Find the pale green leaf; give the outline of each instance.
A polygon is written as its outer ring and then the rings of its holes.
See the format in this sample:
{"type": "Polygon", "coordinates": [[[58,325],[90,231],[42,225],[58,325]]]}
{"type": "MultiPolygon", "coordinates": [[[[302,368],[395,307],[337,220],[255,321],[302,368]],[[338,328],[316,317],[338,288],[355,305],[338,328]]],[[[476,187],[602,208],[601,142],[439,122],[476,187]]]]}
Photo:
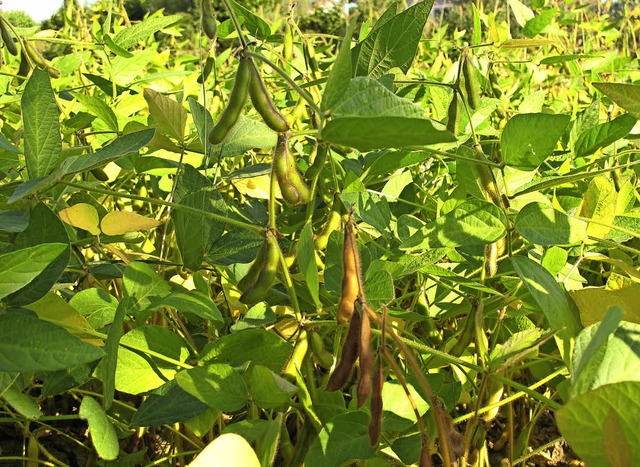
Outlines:
{"type": "Polygon", "coordinates": [[[557,411],[555,415],[559,429],[569,444],[587,465],[602,467],[622,467],[635,465],[640,457],[640,431],[637,424],[640,419],[640,382],[622,382],[598,387],[571,400],[557,411]],[[610,420],[615,417],[615,424],[610,420]]]}
{"type": "Polygon", "coordinates": [[[543,246],[562,244],[573,244],[581,242],[587,238],[586,223],[572,218],[548,205],[542,203],[534,202],[528,204],[520,210],[515,221],[515,227],[519,234],[532,243],[543,246]]]}
{"type": "Polygon", "coordinates": [[[154,35],[158,31],[169,26],[174,24],[183,19],[182,15],[172,15],[168,16],[156,16],[148,17],[142,21],[129,27],[123,28],[112,40],[120,47],[127,49],[135,45],[140,41],[145,41],[154,35]]]}
{"type": "Polygon", "coordinates": [[[87,420],[92,443],[99,457],[106,460],[113,460],[117,458],[119,453],[119,443],[117,433],[113,425],[101,405],[94,399],[88,396],[84,396],[80,405],[79,415],[81,419],[87,420]]]}
{"type": "Polygon", "coordinates": [[[535,170],[545,159],[551,155],[570,120],[570,115],[557,115],[541,113],[515,115],[508,121],[501,136],[502,152],[505,164],[524,170],[535,170]]]}
{"type": "Polygon", "coordinates": [[[173,99],[150,88],[144,88],[144,97],[149,107],[150,114],[159,130],[173,137],[179,141],[183,142],[187,118],[187,112],[185,108],[173,99]]]}

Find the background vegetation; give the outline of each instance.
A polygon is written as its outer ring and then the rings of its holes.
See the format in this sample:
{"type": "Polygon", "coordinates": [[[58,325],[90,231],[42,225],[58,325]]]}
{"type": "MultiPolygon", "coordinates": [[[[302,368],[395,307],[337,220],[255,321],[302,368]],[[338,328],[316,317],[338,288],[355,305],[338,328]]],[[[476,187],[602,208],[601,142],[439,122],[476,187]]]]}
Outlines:
{"type": "Polygon", "coordinates": [[[332,5],[213,1],[218,35],[202,33],[204,8],[194,1],[102,1],[85,8],[72,0],[40,27],[17,13],[0,13],[4,28],[0,60],[0,462],[7,465],[188,465],[199,453],[203,465],[344,465],[564,465],[633,466],[640,458],[640,315],[638,155],[640,7],[637,2],[463,1],[429,16],[433,1],[408,5],[377,1],[360,2],[346,14],[332,5]],[[309,189],[308,201],[292,207],[283,201],[274,161],[277,136],[250,102],[242,107],[243,115],[220,144],[210,144],[208,136],[230,102],[239,62],[251,56],[275,105],[290,126],[287,147],[295,161],[286,174],[300,173],[309,189]],[[349,325],[336,322],[347,266],[355,244],[361,272],[353,316],[372,318],[372,333],[354,346],[343,346],[349,325]],[[271,242],[275,275],[255,304],[242,294],[242,278],[267,276],[262,244],[271,242]],[[358,388],[369,366],[363,348],[379,363],[384,384],[360,405],[358,388]],[[344,355],[360,358],[344,388],[330,387],[344,355]]]}

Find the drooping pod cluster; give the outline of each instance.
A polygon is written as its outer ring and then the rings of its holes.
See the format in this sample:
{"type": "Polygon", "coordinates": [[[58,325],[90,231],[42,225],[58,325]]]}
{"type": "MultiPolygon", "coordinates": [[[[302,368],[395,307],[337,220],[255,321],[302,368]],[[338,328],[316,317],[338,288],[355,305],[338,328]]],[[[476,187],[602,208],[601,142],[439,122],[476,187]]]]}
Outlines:
{"type": "Polygon", "coordinates": [[[305,182],[297,167],[295,159],[290,152],[288,142],[288,137],[287,133],[279,133],[278,138],[273,157],[272,167],[278,183],[284,200],[290,206],[296,206],[300,204],[309,202],[311,195],[311,191],[305,182]]]}
{"type": "Polygon", "coordinates": [[[4,17],[0,16],[0,40],[11,55],[16,56],[20,53],[20,62],[18,72],[12,83],[14,86],[20,84],[29,74],[34,65],[46,70],[52,78],[56,78],[60,77],[60,71],[50,65],[38,50],[23,36],[13,38],[10,25],[4,17]],[[17,44],[21,45],[19,53],[17,44]]]}
{"type": "Polygon", "coordinates": [[[201,0],[202,29],[205,34],[210,40],[214,40],[217,35],[217,25],[215,17],[211,8],[210,0],[201,0]]]}
{"type": "Polygon", "coordinates": [[[372,444],[377,444],[380,434],[382,410],[382,398],[381,393],[384,380],[379,351],[375,372],[373,367],[374,361],[374,353],[371,340],[371,325],[369,313],[373,311],[366,301],[362,283],[359,255],[355,235],[355,225],[351,214],[345,228],[343,255],[344,272],[342,286],[342,295],[338,308],[338,322],[342,324],[349,322],[349,327],[342,348],[341,358],[330,377],[326,388],[327,392],[342,389],[348,382],[355,364],[358,359],[360,371],[356,391],[358,407],[362,406],[371,395],[371,419],[369,428],[370,440],[372,444]]]}
{"type": "Polygon", "coordinates": [[[275,131],[281,133],[289,130],[289,125],[276,107],[267,90],[256,66],[252,58],[244,55],[239,62],[233,87],[227,105],[218,122],[209,133],[208,137],[210,144],[219,144],[226,138],[230,131],[237,122],[249,96],[254,107],[269,127],[275,131]]]}
{"type": "Polygon", "coordinates": [[[254,262],[245,276],[238,282],[238,289],[243,292],[239,300],[248,305],[252,305],[261,301],[266,295],[275,280],[280,260],[279,246],[275,235],[272,231],[268,230],[264,241],[260,249],[254,262]]]}
{"type": "Polygon", "coordinates": [[[237,122],[247,101],[249,84],[251,78],[250,65],[247,59],[243,57],[240,59],[233,87],[227,104],[219,120],[209,133],[208,139],[211,144],[219,144],[225,139],[231,129],[237,122]]]}
{"type": "Polygon", "coordinates": [[[5,22],[4,18],[0,17],[0,34],[2,41],[10,54],[17,57],[18,50],[16,45],[9,31],[8,25],[5,22]]]}
{"type": "Polygon", "coordinates": [[[460,69],[456,81],[453,86],[454,93],[448,108],[447,130],[457,135],[459,133],[464,130],[461,126],[461,122],[464,121],[466,116],[465,105],[467,105],[471,111],[477,110],[481,104],[481,88],[478,76],[479,72],[466,51],[464,51],[459,62],[460,69]]]}

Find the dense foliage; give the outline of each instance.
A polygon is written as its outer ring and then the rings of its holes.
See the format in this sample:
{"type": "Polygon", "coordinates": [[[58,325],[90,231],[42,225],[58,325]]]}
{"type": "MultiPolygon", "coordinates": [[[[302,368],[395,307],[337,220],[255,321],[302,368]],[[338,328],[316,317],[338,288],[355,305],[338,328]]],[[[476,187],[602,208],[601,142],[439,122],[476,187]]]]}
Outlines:
{"type": "Polygon", "coordinates": [[[565,465],[571,462],[613,467],[636,464],[640,458],[640,284],[640,197],[638,192],[640,100],[637,5],[514,0],[467,4],[430,20],[431,0],[401,8],[376,1],[362,2],[350,17],[330,16],[336,30],[323,30],[297,9],[266,8],[267,2],[103,2],[86,8],[71,0],[43,29],[12,23],[12,16],[1,14],[0,133],[0,462],[9,465],[220,465],[337,466],[356,462],[360,465],[565,465]]]}

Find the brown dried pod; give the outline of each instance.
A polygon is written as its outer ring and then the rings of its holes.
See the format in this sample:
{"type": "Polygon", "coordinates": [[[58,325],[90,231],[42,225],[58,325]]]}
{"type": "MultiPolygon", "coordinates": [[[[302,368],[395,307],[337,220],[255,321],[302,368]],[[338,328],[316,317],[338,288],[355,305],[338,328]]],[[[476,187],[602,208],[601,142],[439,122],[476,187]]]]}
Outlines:
{"type": "Polygon", "coordinates": [[[378,351],[377,361],[372,383],[372,389],[370,405],[371,418],[368,429],[370,441],[372,446],[377,445],[381,432],[382,416],[383,408],[382,391],[384,380],[384,376],[381,361],[381,353],[378,351]]]}
{"type": "Polygon", "coordinates": [[[359,253],[355,237],[355,228],[352,217],[350,216],[345,228],[343,252],[343,270],[342,293],[340,302],[338,306],[337,317],[339,323],[342,324],[348,322],[354,309],[355,302],[359,295],[361,287],[360,262],[359,253]]]}
{"type": "Polygon", "coordinates": [[[330,392],[338,390],[345,386],[348,381],[352,371],[353,367],[358,356],[358,349],[361,331],[361,317],[358,311],[353,310],[348,332],[342,350],[340,361],[334,370],[329,379],[326,390],[330,392]]]}
{"type": "Polygon", "coordinates": [[[367,311],[358,306],[361,310],[361,321],[360,340],[359,351],[360,375],[357,390],[357,406],[361,407],[372,392],[373,352],[371,342],[371,329],[370,318],[367,311]]]}

